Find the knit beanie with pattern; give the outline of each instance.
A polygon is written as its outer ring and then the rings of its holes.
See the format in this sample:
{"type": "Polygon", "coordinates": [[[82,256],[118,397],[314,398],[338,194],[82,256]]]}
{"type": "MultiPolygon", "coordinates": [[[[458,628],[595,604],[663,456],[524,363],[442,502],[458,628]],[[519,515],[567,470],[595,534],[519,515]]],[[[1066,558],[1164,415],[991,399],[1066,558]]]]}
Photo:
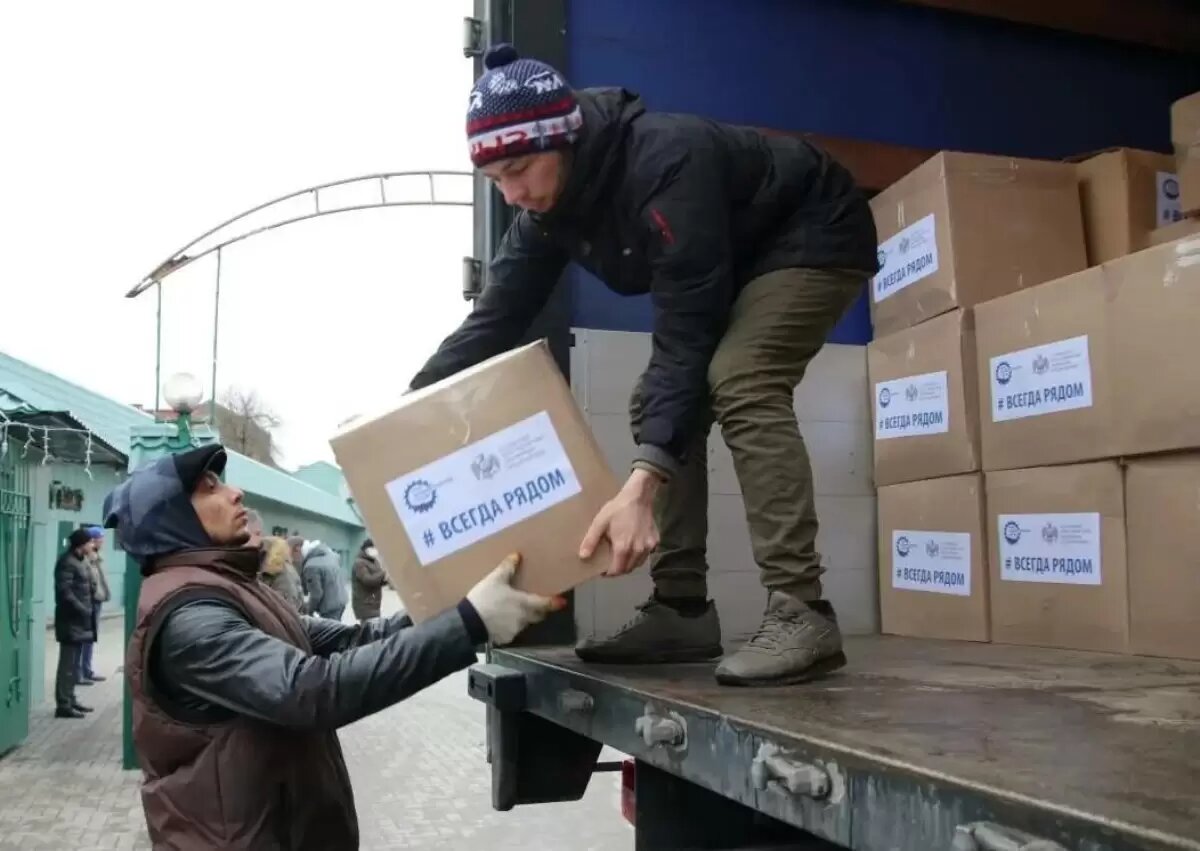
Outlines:
{"type": "Polygon", "coordinates": [[[574,93],[562,75],[550,65],[534,59],[521,57],[511,45],[503,44],[489,49],[484,60],[486,70],[472,88],[467,117],[467,132],[472,163],[478,168],[498,160],[570,146],[575,142],[582,123],[582,113],[574,93]]]}

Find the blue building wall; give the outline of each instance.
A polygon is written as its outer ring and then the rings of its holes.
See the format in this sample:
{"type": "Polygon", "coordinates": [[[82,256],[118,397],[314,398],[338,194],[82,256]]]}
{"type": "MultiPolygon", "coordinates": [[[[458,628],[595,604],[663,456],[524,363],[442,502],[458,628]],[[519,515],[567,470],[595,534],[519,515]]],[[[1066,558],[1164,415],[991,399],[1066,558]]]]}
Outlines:
{"type": "Polygon", "coordinates": [[[265,534],[271,534],[276,527],[287,530],[287,535],[301,535],[310,540],[321,540],[337,553],[348,581],[349,573],[353,563],[353,557],[367,536],[365,528],[351,526],[326,518],[319,517],[278,503],[247,494],[244,501],[247,506],[256,510],[262,515],[265,534]]]}
{"type": "MultiPolygon", "coordinates": [[[[1169,151],[1169,103],[1200,88],[1200,61],[1185,57],[1028,27],[911,6],[882,0],[620,0],[568,0],[567,24],[568,77],[576,87],[622,85],[640,93],[652,109],[699,113],[725,121],[937,149],[945,148],[1051,158],[1117,145],[1169,151]]],[[[575,326],[609,330],[650,331],[649,300],[620,298],[574,267],[569,272],[575,326]]],[[[865,299],[834,332],[832,341],[863,344],[871,338],[865,299]]]]}
{"type": "MultiPolygon", "coordinates": [[[[46,643],[54,643],[52,624],[54,613],[54,565],[66,542],[59,537],[59,523],[71,523],[72,527],[101,524],[103,499],[123,479],[123,471],[111,467],[96,465],[92,467],[90,479],[82,464],[52,463],[32,465],[30,485],[33,499],[32,524],[31,601],[34,630],[31,648],[31,705],[36,705],[45,699],[44,685],[45,677],[44,663],[46,643]],[[83,505],[80,511],[63,510],[50,505],[49,496],[51,485],[56,481],[67,487],[84,491],[83,505]]],[[[124,556],[113,547],[111,536],[106,536],[103,555],[112,598],[105,609],[121,611],[124,591],[124,556]]]]}

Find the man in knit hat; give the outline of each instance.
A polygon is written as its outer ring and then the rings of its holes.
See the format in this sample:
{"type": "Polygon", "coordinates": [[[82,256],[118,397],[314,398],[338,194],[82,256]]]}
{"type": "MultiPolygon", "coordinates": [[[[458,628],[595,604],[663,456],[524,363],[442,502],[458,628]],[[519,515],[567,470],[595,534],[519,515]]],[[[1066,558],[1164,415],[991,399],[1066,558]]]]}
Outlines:
{"type": "Polygon", "coordinates": [[[542,309],[568,261],[576,262],[622,296],[649,294],[653,307],[653,354],[632,395],[631,420],[638,451],[624,488],[599,514],[580,547],[585,559],[606,536],[614,547],[609,574],[625,574],[651,553],[655,592],[627,627],[607,638],[582,642],[577,651],[586,661],[622,663],[708,660],[722,654],[719,618],[706,593],[707,437],[714,420],[720,425],[741,485],[754,553],[768,595],[759,633],[716,668],[720,683],[747,685],[802,681],[845,664],[836,615],[822,594],[812,471],[793,408],[793,392],[830,332],[877,270],[875,228],[867,201],[847,171],[822,151],[798,138],[769,135],[696,117],[649,112],[636,94],[620,88],[573,90],[559,71],[503,45],[489,51],[466,108],[471,160],[518,211],[494,256],[487,284],[466,321],[448,337],[410,384],[421,388],[516,345],[542,309]]]}

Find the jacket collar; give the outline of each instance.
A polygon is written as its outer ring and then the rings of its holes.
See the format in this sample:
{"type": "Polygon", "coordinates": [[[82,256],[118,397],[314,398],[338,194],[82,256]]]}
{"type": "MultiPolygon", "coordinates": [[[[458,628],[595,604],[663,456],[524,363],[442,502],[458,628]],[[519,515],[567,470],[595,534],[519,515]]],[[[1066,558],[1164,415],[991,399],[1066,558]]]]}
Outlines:
{"type": "Polygon", "coordinates": [[[536,222],[550,226],[585,220],[594,214],[600,200],[609,192],[613,180],[624,167],[625,140],[630,123],[645,111],[638,95],[625,89],[580,90],[576,94],[584,118],[578,141],[569,150],[569,173],[561,196],[553,209],[543,214],[532,214],[536,222]]]}
{"type": "Polygon", "coordinates": [[[255,579],[259,571],[260,551],[259,547],[212,547],[183,550],[155,559],[144,572],[147,575],[173,567],[186,566],[206,568],[242,579],[249,580],[255,579]]]}

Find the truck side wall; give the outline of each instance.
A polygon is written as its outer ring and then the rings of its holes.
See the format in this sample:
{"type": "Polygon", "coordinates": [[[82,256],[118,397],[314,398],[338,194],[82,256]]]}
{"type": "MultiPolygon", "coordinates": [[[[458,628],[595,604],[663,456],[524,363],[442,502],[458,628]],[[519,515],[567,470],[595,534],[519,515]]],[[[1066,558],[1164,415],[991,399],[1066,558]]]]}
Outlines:
{"type": "MultiPolygon", "coordinates": [[[[1174,99],[1200,88],[1200,64],[1190,58],[1072,35],[879,0],[750,0],[736,4],[718,0],[606,0],[602,3],[567,0],[567,75],[576,87],[622,85],[641,94],[651,109],[697,113],[738,123],[936,149],[945,148],[1055,158],[1115,145],[1169,151],[1169,106],[1174,99]]],[[[822,530],[819,545],[827,564],[826,588],[850,633],[877,630],[875,520],[865,347],[873,335],[864,298],[838,326],[796,395],[797,414],[813,460],[822,530]]],[[[572,384],[613,467],[624,473],[633,450],[626,417],[627,393],[648,358],[651,315],[647,298],[620,298],[574,266],[566,272],[575,340],[571,364],[572,384]]],[[[756,626],[764,601],[750,552],[737,482],[717,432],[710,439],[710,595],[719,601],[726,638],[735,638],[756,626]]],[[[577,627],[582,636],[618,627],[651,589],[648,574],[642,570],[625,579],[588,584],[577,594],[577,627]]]]}
{"type": "MultiPolygon", "coordinates": [[[[936,149],[942,148],[1055,158],[1115,145],[1169,151],[1169,106],[1174,99],[1200,89],[1200,65],[1194,58],[884,0],[658,0],[649,4],[638,0],[567,0],[567,76],[576,87],[620,85],[638,92],[652,109],[703,114],[717,120],[936,149]]],[[[568,272],[573,297],[572,324],[590,329],[650,331],[649,301],[616,297],[579,269],[568,272]]],[[[871,337],[865,300],[833,331],[833,342],[865,344],[871,337]]]]}

